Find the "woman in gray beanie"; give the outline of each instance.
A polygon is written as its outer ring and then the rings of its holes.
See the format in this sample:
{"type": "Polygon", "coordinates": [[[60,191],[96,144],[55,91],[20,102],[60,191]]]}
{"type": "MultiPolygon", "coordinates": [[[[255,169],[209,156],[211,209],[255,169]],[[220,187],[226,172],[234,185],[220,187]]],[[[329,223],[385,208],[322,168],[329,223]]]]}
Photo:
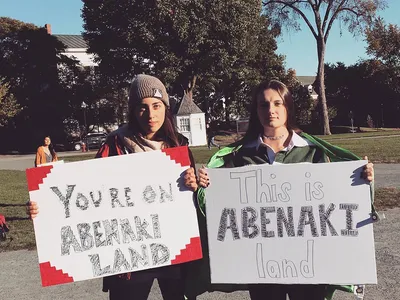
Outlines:
{"type": "MultiPolygon", "coordinates": [[[[129,153],[144,152],[179,146],[188,145],[188,140],[176,131],[169,107],[169,98],[165,86],[158,78],[147,75],[137,75],[132,82],[129,94],[129,122],[110,134],[105,143],[98,152],[96,157],[105,157],[129,153]]],[[[165,267],[137,272],[117,276],[105,277],[103,283],[103,291],[110,291],[110,300],[143,300],[148,298],[154,279],[158,280],[162,295],[164,300],[184,300],[184,278],[183,265],[174,265],[165,267]]],[[[187,170],[185,176],[185,185],[193,191],[197,190],[197,184],[194,169],[194,160],[189,150],[192,167],[187,170]]]]}
{"type": "MultiPolygon", "coordinates": [[[[106,157],[140,152],[144,152],[179,146],[188,145],[188,140],[176,131],[169,108],[169,99],[164,84],[157,78],[147,75],[137,75],[131,85],[129,96],[129,122],[110,134],[96,155],[96,158],[106,157]]],[[[185,264],[179,264],[136,272],[131,277],[131,273],[106,277],[103,281],[103,292],[109,292],[110,300],[144,300],[148,298],[154,279],[157,279],[164,300],[184,300],[185,278],[184,273],[185,264]]],[[[189,149],[191,165],[184,176],[186,186],[193,191],[197,191],[197,183],[194,168],[193,157],[189,149]]],[[[28,202],[28,214],[33,218],[38,214],[38,205],[34,202],[28,202]]],[[[150,166],[156,172],[157,166],[150,166]]],[[[132,167],[132,172],[136,171],[132,167]]]]}

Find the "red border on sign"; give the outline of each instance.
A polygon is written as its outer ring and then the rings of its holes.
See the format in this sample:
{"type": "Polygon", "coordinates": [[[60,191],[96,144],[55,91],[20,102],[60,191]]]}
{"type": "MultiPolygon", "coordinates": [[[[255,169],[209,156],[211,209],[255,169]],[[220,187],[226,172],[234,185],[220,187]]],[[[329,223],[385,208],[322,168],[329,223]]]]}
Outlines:
{"type": "Polygon", "coordinates": [[[62,270],[57,270],[55,267],[51,266],[50,262],[44,262],[46,263],[41,263],[39,264],[42,282],[43,287],[61,284],[74,282],[73,277],[69,276],[66,272],[65,274],[62,270]]]}
{"type": "Polygon", "coordinates": [[[52,165],[48,165],[50,166],[45,166],[34,168],[27,169],[26,172],[27,179],[28,185],[28,190],[31,191],[39,190],[39,185],[43,183],[43,179],[47,177],[53,167],[52,165]]]}
{"type": "Polygon", "coordinates": [[[177,163],[181,164],[181,166],[190,166],[190,162],[188,148],[187,146],[179,146],[181,147],[167,148],[160,150],[170,157],[170,159],[175,161],[177,163]]]}
{"type": "Polygon", "coordinates": [[[202,254],[202,250],[200,237],[195,237],[190,239],[190,243],[186,245],[185,249],[182,249],[179,254],[174,257],[176,258],[170,261],[172,265],[186,262],[200,259],[203,257],[202,254]]]}

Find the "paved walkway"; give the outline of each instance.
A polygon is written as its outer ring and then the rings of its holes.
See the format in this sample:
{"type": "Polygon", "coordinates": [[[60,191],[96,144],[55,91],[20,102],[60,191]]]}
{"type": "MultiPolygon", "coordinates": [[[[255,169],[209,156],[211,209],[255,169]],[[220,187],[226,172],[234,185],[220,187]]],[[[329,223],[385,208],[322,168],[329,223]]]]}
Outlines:
{"type": "MultiPolygon", "coordinates": [[[[104,300],[108,299],[106,293],[101,292],[101,280],[98,279],[43,288],[41,287],[37,256],[36,251],[21,250],[12,252],[0,253],[0,300],[62,300],[67,299],[86,300],[104,300]]],[[[398,283],[400,282],[400,249],[398,242],[400,239],[400,209],[393,209],[385,212],[386,218],[374,225],[378,279],[378,285],[367,287],[365,300],[377,300],[400,299],[400,287],[398,283]]],[[[236,292],[231,294],[217,293],[206,293],[199,297],[198,300],[249,300],[248,292],[236,292]]],[[[161,295],[156,283],[154,283],[149,299],[150,300],[162,299],[161,295]]],[[[355,300],[354,296],[339,291],[335,296],[333,300],[355,300]]],[[[354,251],[362,251],[362,249],[354,249],[354,251]]]]}
{"type": "MultiPolygon", "coordinates": [[[[7,170],[23,170],[34,167],[35,154],[29,154],[27,155],[0,155],[0,169],[7,170]]],[[[75,151],[70,152],[61,152],[57,154],[61,157],[68,157],[86,155],[90,155],[94,157],[97,151],[84,152],[86,153],[75,151]]]]}
{"type": "Polygon", "coordinates": [[[359,137],[343,138],[333,138],[328,142],[339,140],[353,140],[366,139],[385,138],[396,137],[400,137],[400,134],[395,134],[397,135],[388,135],[370,136],[359,137]]]}

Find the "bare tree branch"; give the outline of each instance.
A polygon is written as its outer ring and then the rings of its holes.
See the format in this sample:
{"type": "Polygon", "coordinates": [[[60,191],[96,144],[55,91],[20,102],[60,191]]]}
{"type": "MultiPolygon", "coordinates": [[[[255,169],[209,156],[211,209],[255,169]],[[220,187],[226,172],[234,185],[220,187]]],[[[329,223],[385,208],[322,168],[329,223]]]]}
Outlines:
{"type": "Polygon", "coordinates": [[[316,5],[316,1],[318,0],[314,0],[315,2],[312,1],[312,0],[308,0],[308,3],[312,6],[310,7],[314,7],[314,5],[316,5]]]}
{"type": "Polygon", "coordinates": [[[364,14],[360,13],[359,13],[353,9],[348,8],[344,8],[340,11],[348,11],[354,14],[358,17],[360,17],[364,14]]]}
{"type": "Polygon", "coordinates": [[[328,26],[325,32],[324,38],[325,44],[327,40],[332,26],[339,13],[342,11],[342,8],[346,0],[342,0],[342,1],[339,5],[335,12],[333,14],[328,24],[328,26]]]}
{"type": "Polygon", "coordinates": [[[309,0],[310,4],[311,4],[315,19],[316,27],[318,31],[318,35],[321,36],[323,36],[323,33],[321,23],[321,16],[319,11],[318,6],[316,3],[314,4],[311,3],[311,0],[309,0]]]}
{"type": "Polygon", "coordinates": [[[306,16],[300,9],[295,6],[295,4],[300,3],[309,3],[309,1],[294,1],[290,3],[286,3],[285,1],[274,0],[270,0],[262,3],[266,6],[270,4],[280,4],[284,6],[285,7],[289,7],[298,13],[303,19],[304,20],[311,31],[315,39],[318,37],[316,32],[311,23],[306,16]]]}
{"type": "Polygon", "coordinates": [[[326,25],[329,18],[330,13],[333,5],[333,1],[330,1],[326,10],[322,27],[323,32],[325,32],[326,25]]]}

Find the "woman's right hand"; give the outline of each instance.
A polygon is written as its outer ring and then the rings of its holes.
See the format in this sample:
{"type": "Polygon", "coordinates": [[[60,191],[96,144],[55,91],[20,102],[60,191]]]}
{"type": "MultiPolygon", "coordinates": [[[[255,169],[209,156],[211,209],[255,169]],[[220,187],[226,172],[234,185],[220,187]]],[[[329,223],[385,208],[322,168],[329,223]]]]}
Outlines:
{"type": "Polygon", "coordinates": [[[208,175],[206,170],[204,166],[202,166],[198,171],[198,183],[200,186],[204,188],[208,187],[210,183],[208,175]]]}
{"type": "Polygon", "coordinates": [[[38,206],[36,202],[32,201],[28,201],[26,205],[26,212],[29,216],[31,220],[32,219],[36,217],[39,212],[38,206]]]}

